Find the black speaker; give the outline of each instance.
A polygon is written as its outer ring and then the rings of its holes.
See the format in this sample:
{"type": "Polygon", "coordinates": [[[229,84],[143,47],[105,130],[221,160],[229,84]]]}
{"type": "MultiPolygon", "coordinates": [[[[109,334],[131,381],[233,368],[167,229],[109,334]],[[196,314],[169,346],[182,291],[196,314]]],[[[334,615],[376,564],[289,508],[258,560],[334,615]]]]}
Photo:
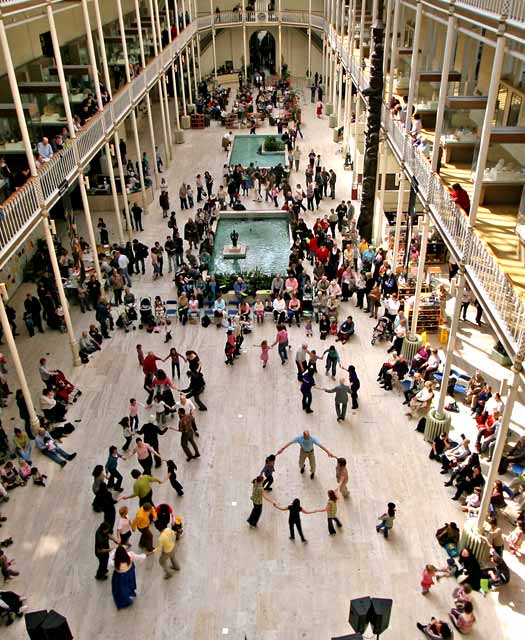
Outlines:
{"type": "Polygon", "coordinates": [[[41,626],[45,640],[73,640],[73,636],[69,628],[66,618],[60,614],[53,610],[50,610],[47,615],[41,626]]]}
{"type": "Polygon", "coordinates": [[[368,625],[368,616],[371,605],[371,601],[370,597],[364,597],[362,598],[352,599],[350,603],[349,624],[356,632],[363,633],[368,625]]]}
{"type": "Polygon", "coordinates": [[[336,637],[335,637],[330,640],[363,640],[363,635],[360,633],[356,633],[354,634],[336,637]]]}
{"type": "Polygon", "coordinates": [[[26,630],[30,639],[33,640],[46,640],[44,633],[42,630],[42,624],[47,616],[47,610],[41,610],[39,611],[31,612],[26,614],[25,617],[26,630]]]}
{"type": "Polygon", "coordinates": [[[371,598],[372,604],[369,616],[369,620],[372,626],[373,633],[379,635],[387,629],[389,625],[392,605],[393,603],[392,599],[380,598],[371,598]]]}

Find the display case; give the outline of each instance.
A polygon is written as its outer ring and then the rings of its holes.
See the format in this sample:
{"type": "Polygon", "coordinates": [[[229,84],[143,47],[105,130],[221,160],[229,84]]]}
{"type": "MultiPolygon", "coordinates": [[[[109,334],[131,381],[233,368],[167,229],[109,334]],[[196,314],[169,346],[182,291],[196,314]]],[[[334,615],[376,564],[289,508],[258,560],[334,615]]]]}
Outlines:
{"type": "MultiPolygon", "coordinates": [[[[431,130],[435,129],[437,111],[441,81],[441,71],[423,71],[418,74],[417,100],[415,103],[415,110],[421,117],[423,128],[431,130]]],[[[452,96],[459,92],[459,85],[461,78],[461,74],[455,71],[451,71],[448,78],[449,82],[448,90],[452,96]]]]}
{"type": "MultiPolygon", "coordinates": [[[[519,206],[521,199],[522,191],[525,184],[525,128],[513,127],[494,128],[491,134],[486,164],[484,172],[480,200],[480,204],[509,204],[519,206]]],[[[477,166],[479,151],[479,140],[475,147],[472,168],[472,177],[474,178],[477,166]]]]}
{"type": "Polygon", "coordinates": [[[468,96],[447,96],[443,125],[443,133],[441,139],[444,152],[444,163],[449,164],[471,164],[473,160],[475,147],[481,131],[488,97],[468,96]]]}

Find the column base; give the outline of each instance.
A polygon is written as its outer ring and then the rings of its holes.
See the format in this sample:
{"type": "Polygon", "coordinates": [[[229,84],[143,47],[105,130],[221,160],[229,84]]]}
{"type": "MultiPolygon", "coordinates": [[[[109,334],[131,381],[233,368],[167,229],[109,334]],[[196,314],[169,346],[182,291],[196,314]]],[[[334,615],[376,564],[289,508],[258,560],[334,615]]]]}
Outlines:
{"type": "Polygon", "coordinates": [[[191,119],[189,115],[184,115],[180,117],[181,130],[182,129],[186,130],[191,128],[191,119]]]}
{"type": "Polygon", "coordinates": [[[426,442],[431,442],[443,432],[448,434],[451,426],[451,418],[449,414],[445,413],[442,415],[437,414],[437,409],[431,409],[427,415],[424,433],[424,438],[426,442]]]}
{"type": "Polygon", "coordinates": [[[422,338],[418,335],[413,336],[408,336],[404,339],[401,352],[404,356],[409,365],[417,351],[420,347],[422,343],[422,338]]]}
{"type": "Polygon", "coordinates": [[[333,104],[331,103],[326,103],[325,108],[325,113],[328,117],[329,116],[332,114],[333,114],[333,104]]]}
{"type": "Polygon", "coordinates": [[[184,131],[181,129],[176,129],[174,132],[174,143],[177,144],[183,144],[184,142],[184,131]]]}
{"type": "Polygon", "coordinates": [[[329,117],[329,127],[333,129],[337,127],[337,115],[336,115],[332,113],[329,117]]]}
{"type": "Polygon", "coordinates": [[[461,535],[459,543],[459,551],[463,550],[464,548],[468,548],[478,561],[481,566],[482,567],[488,563],[490,548],[488,542],[481,536],[476,527],[476,519],[466,519],[461,535]]]}
{"type": "Polygon", "coordinates": [[[187,103],[187,113],[190,115],[194,113],[195,113],[195,104],[193,103],[187,103]]]}

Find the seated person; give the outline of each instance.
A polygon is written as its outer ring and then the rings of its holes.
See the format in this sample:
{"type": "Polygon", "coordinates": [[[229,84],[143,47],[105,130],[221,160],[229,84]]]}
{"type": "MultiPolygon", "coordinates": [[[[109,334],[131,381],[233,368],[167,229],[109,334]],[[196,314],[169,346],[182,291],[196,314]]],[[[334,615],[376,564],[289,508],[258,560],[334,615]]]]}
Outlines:
{"type": "Polygon", "coordinates": [[[427,344],[421,346],[416,353],[411,363],[411,369],[418,371],[428,360],[430,356],[431,352],[431,346],[428,342],[427,344]]]}
{"type": "Polygon", "coordinates": [[[486,404],[488,400],[492,397],[492,389],[490,385],[486,384],[481,391],[478,396],[476,401],[472,406],[472,410],[473,414],[480,416],[484,413],[486,404]]]}
{"type": "Polygon", "coordinates": [[[418,372],[416,372],[413,377],[410,386],[407,390],[403,391],[405,398],[404,405],[409,405],[411,400],[423,389],[425,383],[422,375],[418,372]]]}
{"type": "Polygon", "coordinates": [[[462,434],[462,441],[454,447],[445,452],[440,458],[442,465],[442,474],[446,474],[449,469],[456,468],[461,462],[465,460],[471,455],[470,446],[470,440],[462,434]]]}
{"type": "Polygon", "coordinates": [[[67,461],[69,461],[75,458],[77,454],[75,453],[70,454],[57,445],[47,430],[42,427],[38,429],[38,433],[35,439],[35,443],[39,450],[45,455],[61,466],[65,466],[67,461]]]}
{"type": "MultiPolygon", "coordinates": [[[[245,301],[247,300],[242,300],[239,305],[238,308],[238,314],[242,322],[243,321],[248,321],[250,318],[251,309],[249,303],[245,301]]],[[[263,312],[264,314],[264,309],[263,312]]]]}
{"type": "Polygon", "coordinates": [[[217,328],[220,327],[222,323],[222,320],[226,312],[226,304],[221,294],[217,298],[214,303],[214,315],[217,328]]]}
{"type": "Polygon", "coordinates": [[[0,468],[0,479],[5,489],[10,490],[16,487],[25,485],[25,483],[11,461],[7,461],[3,468],[0,468]]]}
{"type": "Polygon", "coordinates": [[[419,372],[423,374],[425,380],[429,380],[433,377],[433,373],[437,372],[441,361],[437,349],[431,349],[431,353],[426,363],[425,363],[419,368],[419,372]]]}
{"type": "Polygon", "coordinates": [[[44,389],[40,398],[40,407],[45,417],[51,422],[62,422],[65,416],[67,411],[65,406],[56,401],[54,390],[44,389]]]}
{"type": "Polygon", "coordinates": [[[410,400],[409,407],[410,411],[405,415],[411,417],[415,414],[428,411],[431,405],[434,394],[431,381],[426,381],[424,384],[422,389],[410,400]]]}
{"type": "Polygon", "coordinates": [[[465,397],[465,403],[470,405],[473,409],[476,404],[477,399],[483,388],[485,384],[485,381],[479,371],[476,371],[469,383],[465,397]]]}
{"type": "Polygon", "coordinates": [[[492,547],[490,550],[490,557],[491,565],[489,568],[482,570],[482,577],[488,580],[490,589],[509,583],[510,579],[510,569],[501,556],[492,547]]]}
{"type": "Polygon", "coordinates": [[[26,598],[21,597],[16,593],[12,591],[0,591],[0,610],[7,614],[6,627],[13,623],[16,617],[21,617],[27,609],[26,598]]]}
{"type": "Polygon", "coordinates": [[[195,317],[199,317],[200,315],[199,301],[195,294],[191,294],[189,300],[188,305],[189,311],[189,315],[195,317]]]}
{"type": "Polygon", "coordinates": [[[294,317],[298,327],[300,323],[301,301],[297,297],[295,293],[292,293],[290,299],[288,303],[287,315],[288,319],[288,323],[291,327],[294,317]]]}
{"type": "Polygon", "coordinates": [[[99,345],[92,338],[87,331],[83,331],[79,340],[79,354],[82,360],[88,360],[89,355],[101,349],[99,345]]]}
{"type": "Polygon", "coordinates": [[[342,291],[340,286],[337,282],[336,280],[332,280],[329,285],[327,291],[328,296],[338,297],[342,295],[342,291]]]}
{"type": "Polygon", "coordinates": [[[392,390],[392,383],[394,374],[400,381],[404,378],[408,372],[408,365],[403,355],[394,354],[394,359],[393,363],[384,363],[379,373],[378,378],[379,384],[386,390],[392,390]]]}
{"type": "Polygon", "coordinates": [[[439,436],[435,438],[431,446],[431,450],[429,453],[429,459],[439,459],[443,453],[451,448],[456,444],[451,441],[446,433],[442,432],[439,436]]]}
{"type": "Polygon", "coordinates": [[[240,301],[243,297],[247,295],[247,292],[248,286],[244,280],[239,276],[235,282],[234,285],[234,290],[238,301],[240,301]]]}
{"type": "Polygon", "coordinates": [[[183,327],[187,323],[189,310],[189,301],[187,296],[184,292],[179,295],[178,300],[178,311],[179,319],[183,327]]]}
{"type": "Polygon", "coordinates": [[[416,623],[417,628],[422,631],[425,636],[431,640],[449,639],[453,638],[453,632],[449,624],[446,622],[438,620],[432,616],[430,623],[425,625],[421,623],[416,623]]]}
{"type": "Polygon", "coordinates": [[[278,294],[273,301],[273,308],[274,320],[279,324],[284,323],[286,315],[286,303],[282,296],[278,294]]]}
{"type": "Polygon", "coordinates": [[[352,316],[348,316],[346,320],[342,322],[338,329],[337,340],[345,344],[348,340],[355,332],[355,324],[353,320],[352,316]]]}
{"type": "Polygon", "coordinates": [[[472,494],[477,487],[482,488],[485,483],[485,479],[483,477],[479,466],[475,466],[467,476],[456,484],[456,492],[452,499],[452,500],[459,501],[463,493],[472,494]]]}
{"type": "Polygon", "coordinates": [[[449,616],[453,624],[463,636],[471,633],[475,621],[475,617],[473,613],[473,606],[472,602],[465,602],[462,610],[453,607],[449,613],[449,616]]]}
{"type": "Polygon", "coordinates": [[[89,330],[89,335],[94,342],[98,345],[100,346],[102,344],[103,340],[104,339],[97,326],[93,324],[91,324],[89,330]]]}

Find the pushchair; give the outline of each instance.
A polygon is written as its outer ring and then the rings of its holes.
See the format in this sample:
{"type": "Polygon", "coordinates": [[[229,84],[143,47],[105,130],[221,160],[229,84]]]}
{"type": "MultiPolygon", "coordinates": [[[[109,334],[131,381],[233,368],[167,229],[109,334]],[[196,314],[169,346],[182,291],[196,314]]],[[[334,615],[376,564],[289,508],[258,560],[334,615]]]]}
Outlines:
{"type": "Polygon", "coordinates": [[[392,324],[391,320],[384,316],[378,319],[378,321],[375,327],[374,326],[371,342],[372,345],[383,340],[392,340],[393,336],[393,331],[392,324]]]}
{"type": "Polygon", "coordinates": [[[155,325],[155,321],[154,316],[152,310],[152,305],[151,298],[145,297],[141,299],[139,312],[140,314],[140,320],[139,329],[146,328],[149,332],[153,331],[155,325]]]}
{"type": "Polygon", "coordinates": [[[58,401],[59,400],[65,403],[74,403],[82,393],[76,386],[67,379],[62,371],[57,370],[55,375],[53,384],[58,401]]]}

